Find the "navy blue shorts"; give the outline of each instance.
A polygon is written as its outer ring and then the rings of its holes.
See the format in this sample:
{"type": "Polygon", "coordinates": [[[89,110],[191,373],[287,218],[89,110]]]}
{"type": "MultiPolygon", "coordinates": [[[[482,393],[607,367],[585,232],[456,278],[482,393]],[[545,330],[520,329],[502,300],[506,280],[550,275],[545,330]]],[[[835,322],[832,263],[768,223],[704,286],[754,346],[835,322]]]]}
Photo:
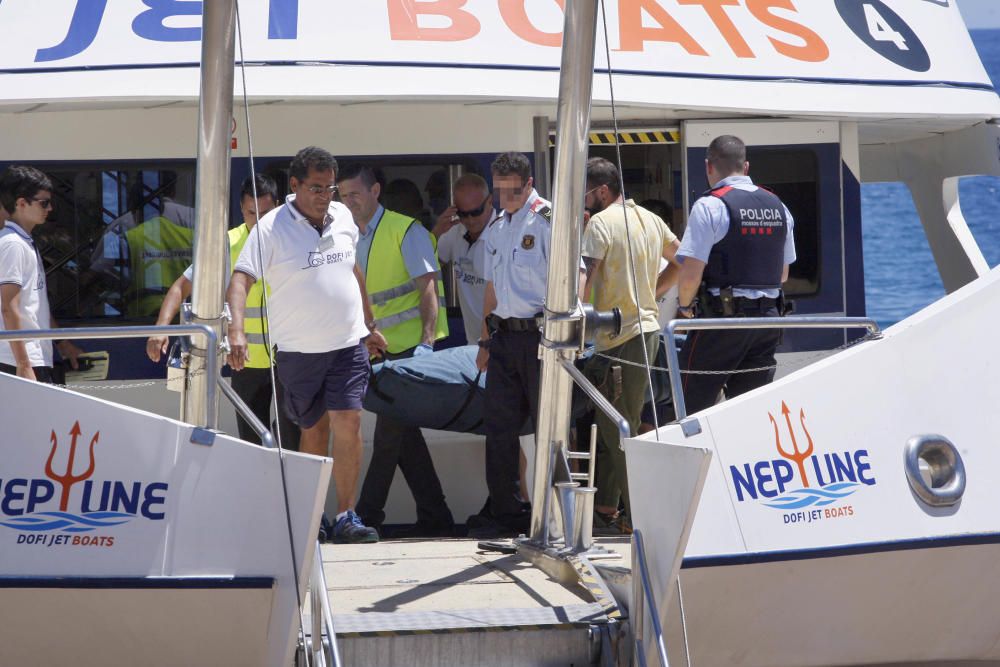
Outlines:
{"type": "Polygon", "coordinates": [[[364,344],[359,345],[323,353],[277,352],[276,363],[278,377],[284,389],[284,406],[288,415],[294,423],[302,428],[310,428],[320,421],[329,410],[360,410],[367,387],[370,371],[369,355],[364,344]]]}

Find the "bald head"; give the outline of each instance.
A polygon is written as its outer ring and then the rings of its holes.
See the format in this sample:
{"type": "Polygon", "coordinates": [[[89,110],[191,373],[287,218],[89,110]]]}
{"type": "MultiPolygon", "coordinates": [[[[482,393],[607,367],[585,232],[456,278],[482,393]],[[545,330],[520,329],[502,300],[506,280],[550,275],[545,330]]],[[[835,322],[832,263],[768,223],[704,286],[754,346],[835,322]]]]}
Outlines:
{"type": "Polygon", "coordinates": [[[479,174],[468,173],[463,175],[455,181],[453,188],[455,193],[462,191],[473,191],[479,193],[484,199],[489,193],[489,187],[486,181],[479,174]]]}

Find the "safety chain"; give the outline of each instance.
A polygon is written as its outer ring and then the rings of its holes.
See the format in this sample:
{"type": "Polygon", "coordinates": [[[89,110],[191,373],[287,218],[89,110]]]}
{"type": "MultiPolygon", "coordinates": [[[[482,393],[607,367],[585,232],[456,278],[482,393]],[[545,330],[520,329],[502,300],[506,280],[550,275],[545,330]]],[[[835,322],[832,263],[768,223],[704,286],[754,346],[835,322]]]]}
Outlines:
{"type": "MultiPolygon", "coordinates": [[[[862,337],[830,350],[824,351],[803,359],[789,362],[792,366],[803,366],[818,360],[840,352],[867,341],[880,338],[881,334],[874,334],[869,331],[862,337]]],[[[777,369],[778,364],[768,366],[746,369],[720,370],[681,370],[680,374],[695,375],[730,375],[763,372],[777,369]]],[[[639,363],[596,352],[596,356],[630,366],[646,368],[645,364],[639,363]]],[[[654,371],[669,373],[669,369],[650,365],[649,370],[654,371]]]]}
{"type": "MultiPolygon", "coordinates": [[[[116,390],[131,389],[165,385],[169,382],[164,377],[163,379],[117,385],[86,383],[78,383],[56,384],[55,386],[76,391],[81,390],[116,390]]],[[[188,377],[194,377],[205,374],[205,370],[202,369],[190,374],[188,377]]]]}

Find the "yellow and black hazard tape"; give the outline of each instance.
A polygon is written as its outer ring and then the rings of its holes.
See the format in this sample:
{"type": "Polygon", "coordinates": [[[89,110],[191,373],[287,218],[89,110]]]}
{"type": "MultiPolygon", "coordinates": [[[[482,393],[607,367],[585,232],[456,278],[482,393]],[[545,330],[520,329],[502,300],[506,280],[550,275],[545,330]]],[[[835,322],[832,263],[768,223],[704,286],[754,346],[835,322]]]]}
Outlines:
{"type": "MultiPolygon", "coordinates": [[[[680,142],[680,132],[675,130],[663,130],[661,131],[635,131],[619,132],[616,137],[615,132],[590,132],[589,137],[589,145],[633,145],[676,144],[680,142]]],[[[550,135],[549,144],[553,148],[555,144],[555,135],[550,135]]]]}
{"type": "Polygon", "coordinates": [[[588,591],[595,603],[599,605],[606,616],[610,619],[621,619],[621,613],[616,601],[607,589],[603,582],[589,561],[576,555],[572,555],[567,558],[577,573],[580,582],[588,591]]]}
{"type": "Polygon", "coordinates": [[[337,638],[383,638],[405,636],[440,635],[475,633],[515,632],[561,630],[577,630],[590,628],[592,624],[587,622],[577,622],[573,623],[541,624],[486,626],[477,626],[452,628],[370,631],[346,632],[337,632],[337,638]]]}

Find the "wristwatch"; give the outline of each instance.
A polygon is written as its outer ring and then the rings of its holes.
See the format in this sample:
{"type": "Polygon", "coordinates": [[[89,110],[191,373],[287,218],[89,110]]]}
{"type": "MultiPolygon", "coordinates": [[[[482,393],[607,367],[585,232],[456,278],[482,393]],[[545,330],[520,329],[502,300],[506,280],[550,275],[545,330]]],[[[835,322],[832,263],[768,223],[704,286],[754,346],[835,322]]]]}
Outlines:
{"type": "Polygon", "coordinates": [[[482,349],[489,349],[491,344],[491,339],[487,338],[483,339],[477,341],[478,346],[482,349]]]}
{"type": "Polygon", "coordinates": [[[695,307],[693,303],[686,306],[678,305],[677,312],[686,318],[693,318],[695,315],[695,307]]]}

